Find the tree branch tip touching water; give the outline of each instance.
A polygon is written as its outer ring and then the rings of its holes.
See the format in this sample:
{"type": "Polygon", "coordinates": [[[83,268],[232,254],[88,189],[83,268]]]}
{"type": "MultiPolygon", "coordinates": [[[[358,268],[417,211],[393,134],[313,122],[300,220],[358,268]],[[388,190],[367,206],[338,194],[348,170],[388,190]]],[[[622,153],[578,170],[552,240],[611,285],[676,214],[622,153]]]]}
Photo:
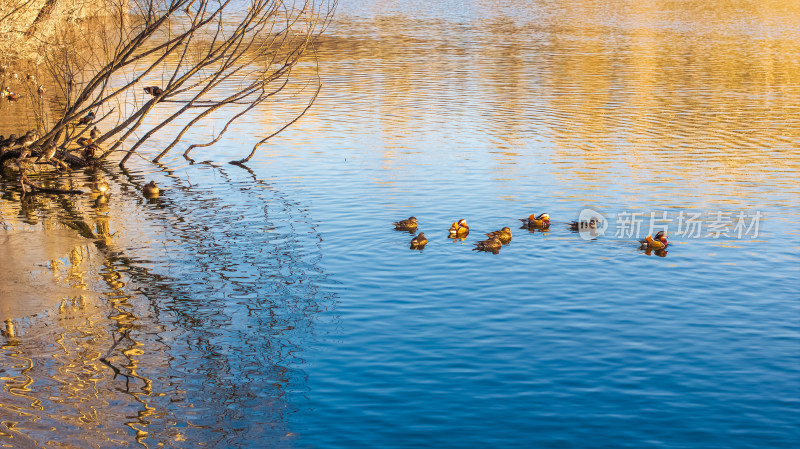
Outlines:
{"type": "MultiPolygon", "coordinates": [[[[172,140],[151,161],[158,162],[180,143],[199,134],[190,133],[214,112],[224,115],[225,126],[207,142],[190,142],[183,154],[186,159],[191,151],[211,146],[221,140],[235,121],[283,93],[297,90],[297,85],[288,81],[302,73],[295,70],[309,52],[316,67],[319,63],[314,45],[329,23],[339,0],[298,0],[297,4],[286,4],[281,0],[260,0],[249,3],[246,8],[231,0],[176,0],[165,3],[151,0],[130,4],[107,2],[93,9],[70,9],[67,17],[52,8],[61,0],[49,0],[37,11],[31,11],[29,2],[17,9],[0,13],[8,23],[21,21],[24,13],[36,18],[25,31],[26,38],[12,56],[33,69],[26,79],[29,94],[20,97],[17,103],[24,106],[31,125],[40,131],[39,138],[29,146],[38,155],[49,141],[63,153],[62,157],[46,159],[67,172],[69,167],[92,166],[108,158],[126,145],[118,163],[121,168],[156,136],[174,134],[172,140]],[[70,153],[81,151],[80,158],[70,153]]],[[[291,114],[288,123],[257,143],[246,157],[236,162],[244,163],[250,160],[262,144],[295,123],[313,105],[321,85],[317,68],[317,89],[301,112],[291,114]]],[[[14,37],[0,38],[0,49],[9,48],[14,37]]]]}

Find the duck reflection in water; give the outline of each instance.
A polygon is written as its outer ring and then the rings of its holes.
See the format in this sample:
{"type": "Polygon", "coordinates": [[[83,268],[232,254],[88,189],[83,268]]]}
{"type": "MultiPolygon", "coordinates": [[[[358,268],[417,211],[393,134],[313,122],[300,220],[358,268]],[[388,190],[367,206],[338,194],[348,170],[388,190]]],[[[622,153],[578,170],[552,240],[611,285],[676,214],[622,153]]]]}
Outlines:
{"type": "Polygon", "coordinates": [[[529,227],[526,225],[524,225],[519,228],[527,230],[530,234],[533,234],[540,233],[544,235],[548,235],[550,231],[550,227],[541,228],[533,227],[529,227]]]}
{"type": "Polygon", "coordinates": [[[650,256],[654,254],[659,257],[666,257],[669,250],[665,249],[645,249],[644,252],[647,256],[650,256]]]}

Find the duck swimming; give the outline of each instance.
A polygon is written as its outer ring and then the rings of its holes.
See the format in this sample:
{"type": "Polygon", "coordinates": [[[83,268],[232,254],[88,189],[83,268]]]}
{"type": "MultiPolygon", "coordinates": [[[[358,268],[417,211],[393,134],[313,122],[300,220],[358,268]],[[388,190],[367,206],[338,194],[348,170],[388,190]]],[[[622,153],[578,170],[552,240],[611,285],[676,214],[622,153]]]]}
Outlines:
{"type": "Polygon", "coordinates": [[[496,254],[502,246],[502,243],[499,238],[495,237],[490,237],[489,239],[482,241],[476,242],[473,250],[483,251],[487,251],[492,252],[496,254]]]}
{"type": "Polygon", "coordinates": [[[450,228],[449,229],[449,234],[450,238],[456,238],[457,236],[458,226],[457,222],[453,222],[450,228]]]}
{"type": "Polygon", "coordinates": [[[579,231],[583,230],[596,229],[600,223],[600,219],[596,218],[597,217],[593,217],[587,221],[574,221],[569,224],[570,229],[573,231],[579,231]]]}
{"type": "Polygon", "coordinates": [[[548,213],[541,213],[538,217],[533,214],[532,213],[529,217],[520,219],[523,224],[523,227],[536,228],[546,228],[550,226],[550,218],[548,213]]]}
{"type": "Polygon", "coordinates": [[[417,230],[418,224],[416,217],[412,216],[407,219],[392,223],[394,224],[396,230],[413,231],[417,230]]]}
{"type": "Polygon", "coordinates": [[[457,222],[452,224],[449,230],[449,234],[450,238],[461,238],[466,237],[469,233],[469,227],[465,219],[461,219],[457,222]]]}
{"type": "Polygon", "coordinates": [[[640,240],[640,249],[659,250],[666,248],[668,245],[667,236],[664,231],[660,231],[654,236],[648,235],[644,240],[640,240]]]}
{"type": "Polygon", "coordinates": [[[410,248],[413,249],[420,249],[420,250],[424,248],[428,241],[424,234],[425,233],[420,233],[412,239],[410,243],[410,248]]]}
{"type": "Polygon", "coordinates": [[[495,237],[499,239],[503,244],[507,244],[511,241],[512,237],[512,233],[509,227],[505,227],[500,230],[491,232],[484,235],[491,237],[495,237]]]}
{"type": "Polygon", "coordinates": [[[143,191],[145,195],[154,197],[159,195],[160,191],[160,190],[154,181],[151,181],[143,187],[143,191]]]}

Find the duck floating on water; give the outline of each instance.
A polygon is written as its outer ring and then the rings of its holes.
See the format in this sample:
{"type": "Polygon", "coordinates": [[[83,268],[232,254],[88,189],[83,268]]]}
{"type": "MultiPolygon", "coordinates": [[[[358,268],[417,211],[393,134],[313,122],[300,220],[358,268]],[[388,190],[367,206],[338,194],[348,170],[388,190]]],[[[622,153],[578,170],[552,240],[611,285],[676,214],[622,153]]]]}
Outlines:
{"type": "Polygon", "coordinates": [[[159,187],[158,187],[154,181],[151,181],[143,187],[143,191],[146,196],[152,197],[156,197],[159,195],[160,191],[159,187]]]}
{"type": "Polygon", "coordinates": [[[503,244],[498,237],[490,237],[489,239],[482,241],[476,242],[473,250],[482,251],[492,252],[496,254],[498,253],[503,244]]]}
{"type": "Polygon", "coordinates": [[[449,230],[449,238],[462,238],[466,237],[469,233],[469,227],[465,219],[460,219],[459,221],[452,224],[449,230]]]}
{"type": "Polygon", "coordinates": [[[586,221],[574,221],[569,224],[570,230],[574,231],[589,230],[596,229],[601,224],[601,220],[597,217],[593,217],[586,221]]]}
{"type": "Polygon", "coordinates": [[[495,237],[500,240],[502,244],[507,244],[511,241],[512,237],[512,233],[509,227],[503,227],[501,230],[495,231],[485,234],[486,236],[490,237],[495,237]]]}
{"type": "Polygon", "coordinates": [[[538,217],[534,214],[532,214],[526,218],[518,219],[523,223],[523,227],[534,228],[538,228],[542,229],[550,227],[550,218],[548,213],[541,213],[538,217]]]}
{"type": "Polygon", "coordinates": [[[392,223],[394,224],[396,230],[400,230],[413,232],[417,229],[418,225],[417,218],[412,216],[407,219],[392,223]]]}
{"type": "Polygon", "coordinates": [[[413,249],[419,249],[419,250],[423,249],[428,242],[427,238],[425,237],[424,233],[420,233],[412,239],[410,243],[410,248],[413,249]]]}
{"type": "Polygon", "coordinates": [[[667,236],[664,231],[659,231],[654,237],[649,235],[644,239],[639,241],[640,245],[640,249],[658,250],[662,250],[668,246],[667,236]]]}

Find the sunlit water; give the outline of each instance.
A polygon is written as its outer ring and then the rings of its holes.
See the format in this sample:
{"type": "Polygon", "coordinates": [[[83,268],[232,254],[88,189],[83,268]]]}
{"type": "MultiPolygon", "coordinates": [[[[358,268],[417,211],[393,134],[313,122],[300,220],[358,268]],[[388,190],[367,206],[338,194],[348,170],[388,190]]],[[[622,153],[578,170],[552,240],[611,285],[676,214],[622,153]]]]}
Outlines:
{"type": "MultiPolygon", "coordinates": [[[[26,203],[7,192],[0,201],[7,226],[23,229],[83,221],[102,256],[78,275],[57,267],[53,272],[88,292],[34,316],[16,317],[13,337],[7,330],[2,349],[1,443],[11,446],[167,447],[679,447],[706,448],[795,447],[800,439],[800,334],[798,214],[800,198],[800,8],[792,2],[666,2],[641,6],[633,2],[420,2],[343,0],[319,51],[324,87],[315,107],[298,124],[276,138],[245,169],[225,163],[245,155],[257,138],[280,126],[266,110],[241,122],[232,138],[186,162],[177,155],[160,168],[135,159],[128,174],[104,173],[114,192],[107,207],[80,196],[53,217],[36,211],[46,197],[26,203]],[[636,240],[647,232],[651,211],[669,217],[670,245],[664,258],[637,250],[636,240]],[[739,213],[760,215],[758,233],[718,239],[707,235],[719,212],[731,217],[730,236],[739,213]],[[611,226],[603,237],[586,241],[565,226],[586,207],[604,214],[611,226]],[[502,226],[511,226],[514,240],[497,254],[472,252],[473,243],[502,226]],[[392,230],[391,222],[416,215],[430,242],[422,252],[408,249],[411,234],[392,230]],[[555,221],[548,232],[527,232],[516,219],[547,211],[555,221]],[[699,239],[677,233],[677,217],[701,212],[699,239]],[[619,235],[622,215],[644,213],[639,235],[619,235]],[[447,239],[449,225],[465,217],[473,230],[464,242],[447,239]],[[137,190],[151,178],[167,189],[156,201],[143,198],[137,190]]],[[[75,173],[75,184],[84,186],[92,176],[75,173]]]]}

